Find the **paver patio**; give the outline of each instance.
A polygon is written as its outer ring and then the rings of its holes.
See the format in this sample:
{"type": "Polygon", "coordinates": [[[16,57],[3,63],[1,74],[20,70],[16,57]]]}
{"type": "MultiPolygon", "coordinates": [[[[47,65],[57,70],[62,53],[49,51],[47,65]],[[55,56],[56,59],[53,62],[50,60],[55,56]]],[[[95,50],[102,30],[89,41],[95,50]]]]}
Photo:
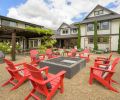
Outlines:
{"type": "MultiPolygon", "coordinates": [[[[92,86],[91,87],[88,83],[89,77],[89,68],[92,64],[93,66],[94,59],[95,57],[100,56],[109,56],[109,54],[99,55],[101,54],[94,54],[89,58],[91,59],[89,63],[88,62],[85,68],[84,68],[72,78],[70,79],[65,78],[64,81],[64,89],[65,89],[63,94],[57,93],[56,94],[52,99],[53,100],[120,100],[120,93],[116,93],[109,90],[102,85],[96,81],[94,81],[92,86]]],[[[24,100],[24,99],[29,93],[31,89],[29,82],[27,80],[27,82],[17,89],[13,91],[9,91],[12,86],[10,84],[4,87],[0,87],[0,100],[24,100]]],[[[5,64],[1,64],[0,67],[0,85],[6,81],[9,77],[9,75],[5,68],[5,64]]],[[[116,73],[115,73],[113,78],[118,82],[120,83],[120,62],[116,67],[116,73]]],[[[25,61],[30,62],[30,57],[28,56],[17,56],[17,61],[14,63],[21,62],[25,61]]],[[[119,92],[120,90],[120,85],[112,84],[119,92]]],[[[114,53],[112,58],[112,62],[114,58],[119,56],[120,57],[118,54],[114,53]]],[[[40,94],[41,100],[45,100],[45,97],[41,95],[40,94]]],[[[31,98],[30,100],[35,100],[31,98]]],[[[9,56],[6,57],[9,58],[9,56]]]]}

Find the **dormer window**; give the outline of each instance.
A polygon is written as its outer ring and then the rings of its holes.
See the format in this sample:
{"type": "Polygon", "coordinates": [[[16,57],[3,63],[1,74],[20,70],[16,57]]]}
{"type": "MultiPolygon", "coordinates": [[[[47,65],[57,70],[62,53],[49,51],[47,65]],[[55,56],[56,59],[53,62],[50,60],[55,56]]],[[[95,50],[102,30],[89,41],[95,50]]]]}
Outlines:
{"type": "Polygon", "coordinates": [[[97,10],[99,11],[94,11],[94,15],[97,16],[102,15],[103,14],[103,10],[97,10]]]}

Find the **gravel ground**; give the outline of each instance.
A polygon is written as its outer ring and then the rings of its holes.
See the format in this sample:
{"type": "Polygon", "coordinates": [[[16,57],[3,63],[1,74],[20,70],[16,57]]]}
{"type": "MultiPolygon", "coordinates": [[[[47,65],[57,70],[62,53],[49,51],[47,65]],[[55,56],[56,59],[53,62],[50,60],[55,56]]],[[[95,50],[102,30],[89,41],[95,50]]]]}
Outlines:
{"type": "MultiPolygon", "coordinates": [[[[89,63],[87,63],[86,67],[83,69],[78,73],[71,79],[64,78],[64,92],[62,95],[58,90],[56,93],[53,97],[52,100],[120,100],[120,93],[116,93],[109,90],[99,83],[100,82],[94,81],[92,86],[88,84],[89,76],[89,67],[92,66],[94,61],[95,57],[100,56],[109,56],[109,54],[101,54],[103,55],[97,54],[93,54],[90,56],[90,60],[91,59],[89,63]]],[[[13,91],[9,91],[12,86],[11,84],[8,85],[4,87],[0,87],[0,100],[24,100],[24,99],[28,94],[30,92],[31,88],[29,81],[26,81],[22,86],[17,89],[13,91]]],[[[5,64],[0,64],[0,86],[5,82],[7,81],[10,76],[6,70],[5,68],[5,64]]],[[[113,77],[116,81],[120,83],[120,62],[116,67],[116,72],[113,77]]],[[[17,61],[14,62],[16,63],[26,61],[26,62],[30,62],[30,60],[29,56],[17,56],[17,61]]],[[[112,86],[116,88],[119,92],[120,90],[120,85],[112,84],[112,86]]],[[[118,54],[114,53],[112,58],[111,61],[112,63],[114,58],[119,56],[120,57],[118,54]]],[[[37,94],[40,96],[41,100],[45,100],[45,97],[41,95],[37,94]]],[[[11,57],[9,56],[5,57],[9,59],[11,57]]],[[[35,100],[32,98],[30,98],[30,100],[35,100]]]]}

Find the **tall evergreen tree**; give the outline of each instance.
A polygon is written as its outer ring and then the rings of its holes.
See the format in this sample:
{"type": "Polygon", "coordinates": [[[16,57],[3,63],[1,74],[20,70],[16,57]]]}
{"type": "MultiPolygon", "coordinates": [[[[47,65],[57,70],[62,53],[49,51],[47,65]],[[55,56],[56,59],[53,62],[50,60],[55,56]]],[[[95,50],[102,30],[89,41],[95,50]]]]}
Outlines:
{"type": "Polygon", "coordinates": [[[119,34],[118,45],[118,52],[120,55],[120,23],[119,25],[119,34]]]}
{"type": "Polygon", "coordinates": [[[78,26],[78,37],[77,44],[77,48],[80,49],[81,47],[81,32],[80,23],[78,26]]]}
{"type": "Polygon", "coordinates": [[[98,50],[98,46],[97,42],[98,38],[97,33],[97,21],[94,21],[94,50],[98,50]]]}

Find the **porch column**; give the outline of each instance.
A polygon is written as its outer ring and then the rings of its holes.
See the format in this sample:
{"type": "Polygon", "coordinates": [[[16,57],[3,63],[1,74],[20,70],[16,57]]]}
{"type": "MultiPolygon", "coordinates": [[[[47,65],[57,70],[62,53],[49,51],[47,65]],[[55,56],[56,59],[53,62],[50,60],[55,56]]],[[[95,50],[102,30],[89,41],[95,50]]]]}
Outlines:
{"type": "Polygon", "coordinates": [[[12,54],[11,55],[12,61],[15,61],[16,59],[16,51],[15,53],[16,49],[16,31],[13,31],[12,34],[12,42],[11,40],[12,46],[12,54]]]}

